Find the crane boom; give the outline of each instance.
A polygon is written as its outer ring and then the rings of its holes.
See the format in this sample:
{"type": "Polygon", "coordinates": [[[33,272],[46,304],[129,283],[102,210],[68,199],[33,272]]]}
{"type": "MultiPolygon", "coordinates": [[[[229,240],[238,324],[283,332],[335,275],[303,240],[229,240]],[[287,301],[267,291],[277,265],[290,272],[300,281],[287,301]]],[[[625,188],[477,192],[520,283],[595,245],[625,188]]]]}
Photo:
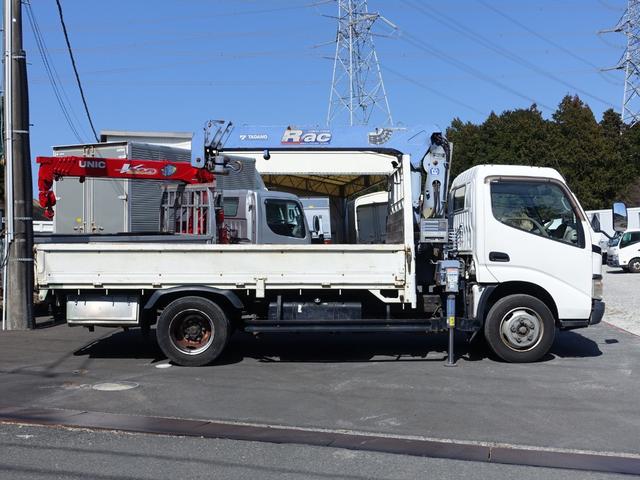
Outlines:
{"type": "Polygon", "coordinates": [[[40,165],[38,175],[39,205],[45,209],[44,215],[50,219],[54,216],[53,207],[56,203],[56,197],[52,189],[54,181],[64,177],[78,177],[82,183],[86,177],[97,178],[152,180],[173,181],[189,184],[206,184],[215,182],[215,176],[207,169],[193,167],[190,163],[165,160],[106,158],[75,156],[49,157],[41,156],[36,158],[36,162],[40,165]]]}

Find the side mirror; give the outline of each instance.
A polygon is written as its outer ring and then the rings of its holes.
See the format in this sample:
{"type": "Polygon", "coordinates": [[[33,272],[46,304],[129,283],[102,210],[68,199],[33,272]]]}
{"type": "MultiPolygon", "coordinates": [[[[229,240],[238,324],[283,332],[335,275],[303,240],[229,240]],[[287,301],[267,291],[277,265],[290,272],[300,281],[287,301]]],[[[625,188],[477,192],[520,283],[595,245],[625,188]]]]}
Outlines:
{"type": "Polygon", "coordinates": [[[313,228],[314,232],[318,234],[318,235],[322,234],[321,229],[322,229],[320,217],[318,215],[314,215],[313,220],[313,228]]]}
{"type": "Polygon", "coordinates": [[[627,228],[627,212],[626,205],[621,202],[617,202],[613,204],[613,227],[614,231],[619,232],[624,232],[627,228]]]}
{"type": "Polygon", "coordinates": [[[595,214],[594,213],[591,219],[591,225],[594,232],[601,232],[601,227],[599,219],[599,217],[595,214]]]}

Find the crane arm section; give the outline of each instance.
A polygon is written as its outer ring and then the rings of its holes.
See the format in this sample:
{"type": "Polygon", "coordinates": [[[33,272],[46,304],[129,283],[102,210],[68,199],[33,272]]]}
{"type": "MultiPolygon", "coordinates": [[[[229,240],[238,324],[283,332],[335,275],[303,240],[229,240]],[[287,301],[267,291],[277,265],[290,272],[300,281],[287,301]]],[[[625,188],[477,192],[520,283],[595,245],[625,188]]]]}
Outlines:
{"type": "Polygon", "coordinates": [[[209,171],[203,168],[197,168],[186,162],[178,162],[166,160],[154,160],[84,157],[80,156],[64,156],[62,157],[37,157],[36,161],[39,165],[38,181],[39,203],[45,210],[45,216],[51,219],[54,215],[53,207],[56,203],[56,197],[52,189],[54,181],[64,177],[79,177],[81,183],[87,177],[96,178],[151,180],[174,181],[189,184],[203,184],[215,182],[215,176],[209,171]]]}

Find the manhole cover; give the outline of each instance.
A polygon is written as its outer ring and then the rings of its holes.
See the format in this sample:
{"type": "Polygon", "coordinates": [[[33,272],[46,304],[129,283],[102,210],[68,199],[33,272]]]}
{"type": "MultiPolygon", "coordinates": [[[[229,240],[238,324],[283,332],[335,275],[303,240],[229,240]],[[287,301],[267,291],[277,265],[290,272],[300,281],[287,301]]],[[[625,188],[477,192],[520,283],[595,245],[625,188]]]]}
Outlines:
{"type": "Polygon", "coordinates": [[[135,388],[139,386],[137,383],[131,382],[104,382],[106,383],[101,383],[93,385],[92,388],[99,391],[120,391],[127,390],[135,388]]]}

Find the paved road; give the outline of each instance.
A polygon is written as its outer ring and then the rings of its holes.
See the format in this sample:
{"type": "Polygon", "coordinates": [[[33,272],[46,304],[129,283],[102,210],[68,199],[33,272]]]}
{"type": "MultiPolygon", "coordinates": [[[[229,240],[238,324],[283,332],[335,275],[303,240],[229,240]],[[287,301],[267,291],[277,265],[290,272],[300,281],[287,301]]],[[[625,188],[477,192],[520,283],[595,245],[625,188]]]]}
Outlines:
{"type": "MultiPolygon", "coordinates": [[[[462,338],[458,340],[459,368],[444,368],[446,338],[442,336],[392,335],[251,336],[236,335],[217,365],[200,368],[183,368],[169,365],[153,341],[144,341],[138,333],[99,328],[95,333],[60,325],[29,332],[0,332],[0,380],[3,404],[183,418],[231,420],[304,427],[316,427],[419,436],[434,438],[640,454],[640,337],[605,323],[585,330],[559,333],[549,356],[543,362],[529,365],[507,365],[468,347],[462,338]],[[127,382],[136,388],[119,391],[95,390],[105,382],[127,382]]],[[[13,427],[1,426],[2,441],[12,440],[0,450],[1,478],[79,478],[86,469],[95,478],[119,478],[126,465],[131,478],[150,478],[156,473],[188,471],[190,477],[205,476],[214,463],[223,476],[254,477],[261,466],[259,478],[280,475],[280,470],[294,478],[313,478],[341,473],[347,478],[416,478],[426,471],[443,478],[481,477],[541,477],[532,469],[445,460],[425,459],[315,447],[266,445],[232,441],[139,436],[137,444],[125,434],[58,431],[32,427],[37,437],[19,438],[13,427]],[[58,466],[67,473],[55,477],[48,466],[62,450],[44,448],[49,444],[71,449],[58,466]],[[162,457],[190,459],[192,454],[203,461],[177,463],[174,471],[162,457]],[[123,465],[111,465],[102,473],[99,467],[120,456],[123,465]],[[135,456],[123,458],[119,452],[135,452],[135,456]],[[87,453],[93,444],[101,453],[87,453]]],[[[639,320],[629,309],[638,299],[631,294],[640,276],[606,273],[607,322],[637,332],[639,320]]],[[[545,471],[545,478],[606,478],[582,473],[545,471]]]]}
{"type": "Polygon", "coordinates": [[[469,462],[366,452],[357,452],[333,448],[177,437],[126,434],[115,432],[97,432],[10,425],[0,425],[0,478],[7,480],[87,479],[102,480],[123,480],[206,479],[231,478],[238,480],[274,479],[317,480],[337,478],[351,480],[380,479],[412,479],[435,478],[446,480],[490,478],[494,480],[523,480],[544,478],[550,480],[609,480],[628,478],[628,476],[469,462]]]}
{"type": "Polygon", "coordinates": [[[560,332],[547,360],[536,364],[512,365],[485,357],[459,342],[459,351],[463,356],[457,369],[443,367],[445,337],[435,336],[398,335],[394,336],[272,336],[257,339],[247,335],[236,336],[218,365],[203,368],[159,367],[168,365],[153,342],[145,343],[136,332],[102,331],[93,334],[64,325],[32,332],[7,332],[0,335],[2,402],[9,404],[187,418],[251,421],[261,423],[393,433],[440,438],[636,453],[640,452],[640,381],[640,338],[605,324],[579,332],[560,332]],[[93,387],[101,382],[133,382],[138,387],[125,391],[97,391],[93,387]]]}
{"type": "Polygon", "coordinates": [[[640,274],[625,273],[621,269],[617,269],[604,266],[604,299],[607,304],[606,308],[605,321],[640,336],[640,274]]]}

